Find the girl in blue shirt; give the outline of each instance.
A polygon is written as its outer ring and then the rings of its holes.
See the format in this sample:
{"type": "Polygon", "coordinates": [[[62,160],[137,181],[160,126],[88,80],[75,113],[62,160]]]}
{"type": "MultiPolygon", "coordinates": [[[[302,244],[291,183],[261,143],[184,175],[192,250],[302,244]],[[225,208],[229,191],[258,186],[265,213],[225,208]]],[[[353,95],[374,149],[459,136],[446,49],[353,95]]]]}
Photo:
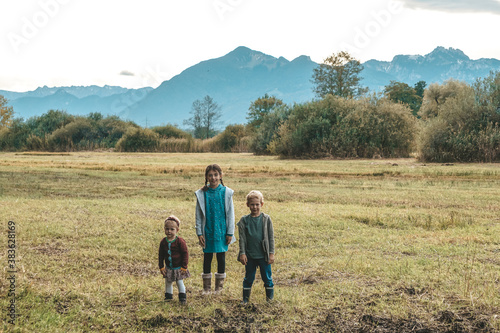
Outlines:
{"type": "Polygon", "coordinates": [[[233,190],[223,185],[222,177],[222,171],[219,165],[215,164],[210,164],[205,171],[205,186],[195,192],[196,198],[196,230],[199,242],[203,249],[204,255],[203,272],[202,276],[203,280],[203,294],[207,294],[211,292],[211,265],[214,253],[216,253],[217,261],[217,273],[215,273],[215,293],[220,292],[223,288],[224,281],[226,277],[225,270],[225,254],[228,249],[228,245],[235,242],[234,232],[235,226],[234,221],[233,190]]]}

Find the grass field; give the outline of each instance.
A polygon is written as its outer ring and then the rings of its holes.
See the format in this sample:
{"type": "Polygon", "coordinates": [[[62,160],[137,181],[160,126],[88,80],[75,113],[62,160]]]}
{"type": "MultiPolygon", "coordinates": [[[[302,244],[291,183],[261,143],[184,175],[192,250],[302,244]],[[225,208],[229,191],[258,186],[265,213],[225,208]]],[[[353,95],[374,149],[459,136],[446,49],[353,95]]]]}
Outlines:
{"type": "Polygon", "coordinates": [[[0,218],[4,230],[0,257],[4,268],[0,277],[0,305],[3,331],[58,332],[104,331],[115,332],[184,332],[195,331],[218,332],[500,332],[500,164],[423,164],[411,159],[383,160],[288,160],[244,154],[134,154],[77,152],[66,154],[0,153],[0,218]],[[261,279],[256,280],[248,307],[240,304],[244,267],[236,261],[237,245],[232,245],[227,255],[227,280],[223,295],[201,296],[202,255],[194,230],[195,190],[203,185],[205,166],[212,163],[221,164],[224,183],[236,191],[234,201],[237,219],[247,213],[244,196],[252,189],[261,190],[265,197],[264,211],[273,217],[276,243],[276,261],[273,267],[276,301],[267,305],[261,279]],[[190,253],[190,278],[186,280],[188,306],[179,306],[174,286],[174,302],[163,303],[163,281],[157,267],[157,249],[163,234],[163,220],[170,214],[176,214],[183,222],[179,235],[186,240],[190,253]],[[10,288],[7,241],[9,220],[15,222],[15,315],[15,325],[9,323],[10,288]]]}

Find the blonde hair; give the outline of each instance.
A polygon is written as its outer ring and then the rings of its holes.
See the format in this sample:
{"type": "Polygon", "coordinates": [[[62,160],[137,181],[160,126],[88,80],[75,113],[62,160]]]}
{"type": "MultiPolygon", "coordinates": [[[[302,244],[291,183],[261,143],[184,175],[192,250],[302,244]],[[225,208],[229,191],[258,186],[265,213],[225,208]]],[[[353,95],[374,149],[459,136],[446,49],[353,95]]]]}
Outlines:
{"type": "Polygon", "coordinates": [[[177,226],[178,230],[180,226],[180,221],[176,216],[172,215],[168,217],[167,218],[164,222],[164,228],[165,228],[168,222],[175,222],[177,226]]]}
{"type": "Polygon", "coordinates": [[[261,203],[264,203],[264,199],[263,194],[259,191],[255,190],[251,190],[247,195],[246,198],[247,204],[250,200],[251,199],[256,198],[260,200],[261,203]]]}

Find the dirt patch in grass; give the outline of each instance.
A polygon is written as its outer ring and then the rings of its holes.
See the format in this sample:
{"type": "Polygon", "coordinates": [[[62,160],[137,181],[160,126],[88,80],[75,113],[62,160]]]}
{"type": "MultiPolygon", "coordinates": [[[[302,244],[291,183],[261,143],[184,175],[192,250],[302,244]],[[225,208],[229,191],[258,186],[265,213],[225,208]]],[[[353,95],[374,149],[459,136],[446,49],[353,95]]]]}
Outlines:
{"type": "Polygon", "coordinates": [[[63,247],[62,243],[58,242],[51,244],[47,243],[32,247],[28,250],[38,252],[36,253],[52,256],[60,256],[70,251],[70,249],[63,247]]]}
{"type": "MultiPolygon", "coordinates": [[[[298,331],[331,332],[417,332],[421,333],[432,332],[495,332],[495,317],[499,309],[487,307],[472,307],[456,297],[452,296],[445,297],[447,303],[452,304],[453,310],[429,311],[425,299],[429,300],[435,296],[433,290],[426,287],[398,285],[400,286],[389,287],[386,292],[380,293],[380,289],[375,289],[371,292],[352,296],[350,304],[345,307],[336,307],[328,309],[317,308],[308,313],[301,315],[301,320],[295,323],[298,331]],[[385,302],[389,303],[395,299],[401,299],[410,309],[408,317],[400,318],[380,314],[377,309],[378,305],[385,302]]],[[[277,285],[288,286],[297,286],[303,284],[314,284],[330,280],[342,281],[353,280],[363,284],[369,290],[375,286],[380,286],[381,281],[371,280],[364,277],[344,273],[336,271],[326,274],[312,271],[300,276],[294,276],[278,282],[277,285]]]]}
{"type": "Polygon", "coordinates": [[[488,316],[466,310],[454,312],[448,310],[443,311],[428,319],[411,316],[408,318],[398,318],[379,316],[365,313],[361,310],[351,314],[347,314],[339,309],[334,309],[322,314],[323,319],[319,318],[315,325],[319,331],[352,332],[409,332],[424,333],[445,332],[449,333],[484,332],[496,332],[490,323],[488,316]]]}
{"type": "Polygon", "coordinates": [[[183,332],[204,331],[208,330],[215,332],[266,332],[271,331],[264,326],[271,320],[275,320],[277,316],[281,316],[284,312],[281,307],[273,307],[265,305],[260,307],[254,304],[243,305],[234,300],[224,309],[220,308],[216,308],[212,316],[204,318],[196,315],[178,316],[168,316],[168,314],[161,313],[149,318],[140,319],[140,325],[142,329],[154,331],[164,327],[170,330],[183,332]]]}
{"type": "Polygon", "coordinates": [[[486,315],[471,311],[466,309],[454,312],[450,311],[443,311],[428,318],[419,317],[412,315],[408,318],[398,318],[381,316],[369,313],[363,308],[358,308],[351,310],[337,308],[329,309],[315,309],[301,315],[299,319],[294,321],[293,325],[286,328],[282,327],[273,327],[271,322],[276,322],[283,318],[286,312],[282,304],[262,305],[249,304],[245,306],[234,301],[225,310],[217,307],[211,317],[202,317],[192,314],[184,316],[170,316],[166,313],[160,313],[148,318],[143,318],[137,324],[143,331],[174,331],[183,332],[202,331],[225,332],[275,332],[285,330],[289,332],[406,332],[426,333],[443,332],[451,333],[482,332],[489,333],[495,331],[486,315]]]}
{"type": "Polygon", "coordinates": [[[320,311],[314,324],[320,331],[351,332],[416,332],[420,333],[443,332],[451,333],[482,332],[496,332],[494,319],[499,309],[488,307],[472,307],[454,296],[445,297],[446,303],[451,304],[450,309],[435,311],[430,311],[422,299],[432,297],[433,291],[425,287],[399,286],[388,292],[382,294],[374,293],[361,296],[353,301],[349,307],[343,308],[337,307],[320,311]],[[377,303],[396,299],[401,297],[409,308],[406,318],[375,313],[377,303]]]}

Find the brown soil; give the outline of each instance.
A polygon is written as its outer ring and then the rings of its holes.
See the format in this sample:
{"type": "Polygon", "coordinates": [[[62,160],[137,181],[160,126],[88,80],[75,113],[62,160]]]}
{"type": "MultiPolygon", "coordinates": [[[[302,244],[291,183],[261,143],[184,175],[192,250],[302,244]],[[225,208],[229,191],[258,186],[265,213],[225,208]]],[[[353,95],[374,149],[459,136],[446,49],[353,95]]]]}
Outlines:
{"type": "Polygon", "coordinates": [[[387,332],[444,333],[495,332],[486,315],[472,312],[465,309],[457,312],[447,311],[440,312],[429,320],[415,317],[405,318],[392,318],[377,316],[359,311],[337,309],[317,309],[317,313],[310,313],[301,315],[302,320],[289,323],[287,327],[268,325],[269,323],[278,321],[287,322],[282,305],[276,304],[258,306],[253,303],[245,306],[233,301],[231,311],[216,309],[212,318],[202,318],[194,315],[178,316],[169,316],[167,311],[151,318],[143,319],[138,325],[146,331],[175,331],[184,332],[203,331],[226,332],[360,332],[387,332]]]}

